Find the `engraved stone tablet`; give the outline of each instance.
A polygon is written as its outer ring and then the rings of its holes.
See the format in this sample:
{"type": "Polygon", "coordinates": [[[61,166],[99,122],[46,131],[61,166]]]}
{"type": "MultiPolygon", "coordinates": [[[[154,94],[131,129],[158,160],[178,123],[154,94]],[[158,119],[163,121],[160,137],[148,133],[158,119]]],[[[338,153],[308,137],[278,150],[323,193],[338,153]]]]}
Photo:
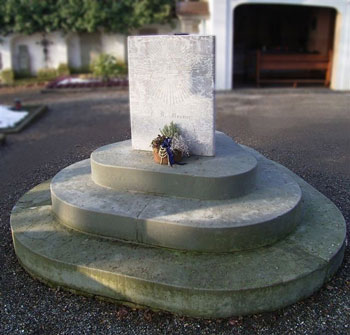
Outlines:
{"type": "Polygon", "coordinates": [[[18,50],[18,67],[19,71],[28,72],[30,72],[30,57],[27,45],[19,45],[18,50]]]}
{"type": "Polygon", "coordinates": [[[214,134],[215,128],[214,97],[214,36],[184,35],[174,35],[172,36],[134,36],[128,38],[130,107],[132,142],[133,149],[140,150],[151,150],[150,143],[158,134],[161,128],[172,121],[178,125],[190,148],[191,154],[207,156],[214,156],[215,152],[214,134]]]}

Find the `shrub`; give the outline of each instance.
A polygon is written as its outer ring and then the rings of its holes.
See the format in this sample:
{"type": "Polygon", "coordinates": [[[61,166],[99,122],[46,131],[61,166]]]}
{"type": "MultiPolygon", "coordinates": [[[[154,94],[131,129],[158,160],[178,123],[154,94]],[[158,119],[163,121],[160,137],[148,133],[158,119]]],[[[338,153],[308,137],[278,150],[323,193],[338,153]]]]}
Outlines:
{"type": "Polygon", "coordinates": [[[3,69],[5,70],[1,71],[1,79],[4,84],[13,84],[14,82],[14,71],[11,69],[3,69]]]}
{"type": "Polygon", "coordinates": [[[24,79],[31,78],[33,77],[29,71],[23,70],[19,70],[21,71],[15,71],[14,76],[15,74],[15,79],[24,79]]]}
{"type": "Polygon", "coordinates": [[[160,132],[162,136],[170,138],[174,137],[175,135],[180,133],[179,127],[172,121],[169,125],[165,125],[162,130],[161,128],[160,131],[160,132]]]}
{"type": "Polygon", "coordinates": [[[37,73],[37,78],[41,80],[44,80],[49,81],[55,79],[57,76],[57,71],[55,69],[49,68],[42,68],[44,69],[39,69],[37,73]]]}
{"type": "Polygon", "coordinates": [[[101,54],[92,62],[91,67],[91,69],[93,73],[93,75],[100,78],[105,81],[107,81],[111,78],[113,77],[117,77],[126,73],[127,73],[126,66],[122,63],[117,61],[117,60],[114,56],[107,54],[101,54]]]}
{"type": "Polygon", "coordinates": [[[127,65],[123,62],[118,61],[117,63],[118,75],[119,76],[123,76],[128,74],[128,69],[127,65]]]}
{"type": "Polygon", "coordinates": [[[69,69],[71,74],[91,74],[92,70],[91,71],[91,66],[83,66],[79,67],[70,67],[69,69]]]}
{"type": "Polygon", "coordinates": [[[57,72],[58,76],[66,76],[70,75],[70,70],[67,64],[63,63],[59,64],[59,65],[57,69],[57,72]]]}

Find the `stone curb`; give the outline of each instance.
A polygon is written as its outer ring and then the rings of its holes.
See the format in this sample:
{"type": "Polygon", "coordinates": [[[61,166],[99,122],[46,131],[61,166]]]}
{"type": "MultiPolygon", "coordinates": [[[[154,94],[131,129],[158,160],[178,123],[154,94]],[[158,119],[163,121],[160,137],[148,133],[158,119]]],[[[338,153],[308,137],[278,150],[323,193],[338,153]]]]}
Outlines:
{"type": "Polygon", "coordinates": [[[54,88],[50,89],[44,89],[40,91],[40,92],[44,94],[49,93],[65,93],[63,94],[72,93],[84,93],[88,92],[101,91],[101,92],[106,91],[121,91],[125,90],[126,91],[128,90],[128,86],[113,86],[111,87],[96,87],[76,88],[64,88],[58,89],[54,88]]]}
{"type": "Polygon", "coordinates": [[[14,127],[8,128],[0,128],[0,131],[4,133],[17,133],[21,131],[22,130],[33,121],[44,113],[48,110],[48,107],[45,105],[41,105],[43,106],[38,106],[38,108],[36,110],[32,111],[30,111],[28,116],[22,120],[19,124],[14,127]]]}

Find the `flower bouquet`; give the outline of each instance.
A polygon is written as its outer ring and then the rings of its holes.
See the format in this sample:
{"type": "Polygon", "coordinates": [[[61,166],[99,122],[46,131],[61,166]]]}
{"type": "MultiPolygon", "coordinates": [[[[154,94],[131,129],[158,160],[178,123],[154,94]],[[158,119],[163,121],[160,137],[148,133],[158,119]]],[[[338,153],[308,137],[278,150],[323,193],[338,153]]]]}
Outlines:
{"type": "Polygon", "coordinates": [[[181,164],[180,162],[184,156],[189,156],[189,149],[185,141],[181,135],[179,127],[175,124],[172,121],[169,125],[165,125],[161,130],[157,137],[152,140],[151,145],[153,149],[153,155],[155,162],[164,165],[168,165],[181,164]]]}

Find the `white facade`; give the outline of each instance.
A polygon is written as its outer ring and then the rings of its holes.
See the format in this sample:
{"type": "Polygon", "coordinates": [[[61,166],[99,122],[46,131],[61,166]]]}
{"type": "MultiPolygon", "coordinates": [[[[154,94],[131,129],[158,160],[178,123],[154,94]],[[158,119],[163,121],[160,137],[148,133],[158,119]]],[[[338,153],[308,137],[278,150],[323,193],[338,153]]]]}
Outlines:
{"type": "MultiPolygon", "coordinates": [[[[39,69],[48,68],[56,68],[61,64],[67,64],[72,67],[79,68],[83,66],[82,51],[82,36],[76,33],[64,34],[60,32],[46,33],[46,38],[50,43],[48,47],[47,60],[45,58],[43,47],[40,43],[42,42],[43,38],[42,34],[23,35],[15,34],[3,37],[0,46],[0,50],[2,62],[2,69],[12,69],[16,71],[20,70],[19,59],[20,47],[26,46],[29,56],[29,72],[34,75],[39,69]]],[[[120,62],[126,62],[126,36],[119,34],[111,34],[97,33],[97,43],[100,46],[99,53],[106,53],[114,55],[120,62]]],[[[94,45],[90,48],[93,49],[94,45]]]]}
{"type": "MultiPolygon", "coordinates": [[[[45,58],[43,47],[40,43],[42,42],[43,38],[42,34],[34,34],[30,35],[14,34],[7,36],[2,36],[0,45],[1,65],[0,71],[4,69],[12,69],[16,71],[20,70],[20,62],[19,58],[20,50],[24,45],[28,52],[30,61],[29,72],[35,75],[39,69],[48,68],[56,68],[61,64],[66,64],[73,68],[82,68],[87,66],[93,57],[101,53],[106,53],[115,56],[119,62],[127,62],[127,36],[122,34],[108,33],[99,32],[88,34],[71,33],[65,34],[61,32],[46,33],[46,38],[49,42],[47,60],[45,58]]],[[[143,34],[169,34],[178,31],[178,21],[174,27],[167,25],[149,25],[135,32],[134,35],[143,34]]]]}
{"type": "Polygon", "coordinates": [[[207,29],[206,33],[212,34],[216,36],[216,88],[219,90],[229,90],[235,87],[232,79],[233,67],[233,54],[234,38],[233,31],[234,11],[238,6],[246,4],[282,4],[291,5],[314,6],[334,8],[337,11],[334,44],[334,53],[331,84],[331,88],[337,90],[350,90],[350,0],[254,0],[209,0],[210,16],[206,25],[207,29]]]}
{"type": "MultiPolygon", "coordinates": [[[[337,90],[350,90],[350,0],[208,0],[210,17],[201,20],[197,31],[201,34],[211,34],[216,36],[216,90],[229,90],[235,87],[233,80],[234,48],[234,12],[239,5],[252,4],[310,6],[333,8],[336,12],[335,34],[334,38],[331,88],[337,90]]],[[[86,66],[90,58],[101,52],[112,54],[120,61],[127,62],[127,56],[126,35],[96,33],[94,38],[85,34],[78,34],[74,33],[66,34],[57,32],[47,34],[47,39],[53,42],[49,47],[49,60],[45,63],[42,45],[37,44],[43,39],[40,33],[28,36],[20,35],[14,35],[2,38],[0,49],[2,64],[2,69],[9,68],[16,70],[18,66],[18,53],[20,45],[27,45],[30,56],[30,70],[34,75],[40,68],[49,67],[57,68],[60,63],[67,64],[72,67],[78,68],[86,66]]],[[[134,34],[167,34],[180,31],[178,21],[177,26],[173,28],[169,26],[152,25],[139,30],[134,34]]]]}
{"type": "MultiPolygon", "coordinates": [[[[40,69],[45,67],[44,55],[42,46],[39,44],[43,37],[40,33],[27,36],[23,35],[14,35],[9,37],[9,43],[11,47],[11,63],[6,66],[2,66],[5,68],[19,69],[19,59],[18,61],[19,53],[19,46],[25,45],[28,49],[30,58],[30,73],[36,73],[40,69]]],[[[67,63],[67,48],[65,38],[62,34],[56,32],[51,34],[48,34],[47,39],[52,43],[49,47],[47,67],[52,68],[57,68],[60,63],[67,63]]]]}

